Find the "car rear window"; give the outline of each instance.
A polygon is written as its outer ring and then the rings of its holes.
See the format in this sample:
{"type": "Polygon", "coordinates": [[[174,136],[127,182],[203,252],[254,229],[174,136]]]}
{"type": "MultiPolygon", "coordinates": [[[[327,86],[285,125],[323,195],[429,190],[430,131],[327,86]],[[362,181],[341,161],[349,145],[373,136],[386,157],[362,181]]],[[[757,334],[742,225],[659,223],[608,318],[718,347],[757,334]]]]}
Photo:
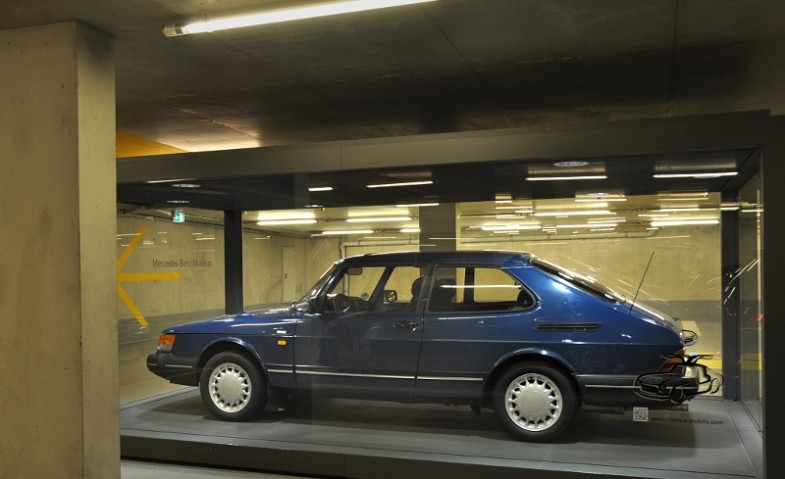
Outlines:
{"type": "Polygon", "coordinates": [[[531,264],[547,273],[561,278],[569,282],[579,288],[591,294],[606,300],[618,303],[623,303],[627,299],[611,289],[603,285],[592,278],[574,272],[553,264],[540,258],[532,258],[531,264]]]}
{"type": "Polygon", "coordinates": [[[535,301],[533,295],[514,277],[507,272],[499,268],[478,266],[453,266],[439,265],[437,269],[429,305],[429,311],[440,312],[506,311],[517,309],[525,309],[533,306],[535,301]]]}

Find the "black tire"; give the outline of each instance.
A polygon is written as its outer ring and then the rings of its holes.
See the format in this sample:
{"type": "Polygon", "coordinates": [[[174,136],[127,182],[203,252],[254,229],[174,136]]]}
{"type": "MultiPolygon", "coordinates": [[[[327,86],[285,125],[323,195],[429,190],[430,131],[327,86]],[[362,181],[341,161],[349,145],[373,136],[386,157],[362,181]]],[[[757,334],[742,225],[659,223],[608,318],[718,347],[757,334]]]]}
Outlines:
{"type": "Polygon", "coordinates": [[[268,401],[268,390],[260,365],[248,355],[233,351],[224,351],[213,356],[206,363],[202,371],[200,381],[200,390],[203,403],[210,413],[219,419],[227,421],[248,421],[258,416],[265,407],[268,401]]]}
{"type": "Polygon", "coordinates": [[[540,360],[513,365],[499,377],[494,389],[493,403],[496,414],[508,431],[518,438],[529,442],[546,442],[554,439],[564,432],[574,416],[579,404],[578,394],[572,380],[560,369],[540,360]]]}

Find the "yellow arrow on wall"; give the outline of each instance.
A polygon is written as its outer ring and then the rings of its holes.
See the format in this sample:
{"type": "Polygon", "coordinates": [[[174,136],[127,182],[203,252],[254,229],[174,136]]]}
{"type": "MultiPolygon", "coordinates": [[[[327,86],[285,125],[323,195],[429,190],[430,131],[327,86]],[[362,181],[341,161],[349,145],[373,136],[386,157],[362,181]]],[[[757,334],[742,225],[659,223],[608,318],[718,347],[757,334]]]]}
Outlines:
{"type": "Polygon", "coordinates": [[[141,326],[146,328],[149,324],[121,284],[124,282],[139,282],[150,281],[173,280],[179,280],[183,278],[180,272],[144,273],[123,273],[121,272],[125,264],[139,243],[146,232],[146,228],[140,228],[117,262],[117,289],[119,297],[128,308],[141,326]]]}

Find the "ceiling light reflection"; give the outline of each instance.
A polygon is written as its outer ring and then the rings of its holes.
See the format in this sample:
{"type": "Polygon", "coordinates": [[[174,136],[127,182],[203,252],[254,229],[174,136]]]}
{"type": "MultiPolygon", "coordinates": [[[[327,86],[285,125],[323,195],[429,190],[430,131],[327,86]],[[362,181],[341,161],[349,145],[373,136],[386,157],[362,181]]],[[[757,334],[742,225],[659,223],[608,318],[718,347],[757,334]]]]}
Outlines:
{"type": "Polygon", "coordinates": [[[291,21],[359,12],[363,11],[430,2],[436,0],[349,0],[298,7],[227,17],[210,19],[208,18],[184,24],[170,24],[163,27],[163,36],[172,37],[254,26],[258,26],[291,21]]]}

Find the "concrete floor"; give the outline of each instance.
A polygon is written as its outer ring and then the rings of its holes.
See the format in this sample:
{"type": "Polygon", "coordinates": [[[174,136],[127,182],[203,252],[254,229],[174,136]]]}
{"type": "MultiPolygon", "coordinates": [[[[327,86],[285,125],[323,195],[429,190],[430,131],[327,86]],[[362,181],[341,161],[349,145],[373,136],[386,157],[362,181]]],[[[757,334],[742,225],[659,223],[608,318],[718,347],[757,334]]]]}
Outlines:
{"type": "Polygon", "coordinates": [[[245,423],[218,422],[206,413],[195,388],[123,407],[121,413],[123,456],[129,458],[235,467],[250,470],[272,470],[312,477],[324,474],[334,477],[398,478],[401,468],[414,474],[429,466],[431,475],[415,475],[411,477],[474,477],[478,465],[493,467],[498,477],[517,477],[544,468],[554,471],[580,471],[584,474],[607,474],[625,477],[668,477],[672,479],[762,478],[762,438],[739,403],[710,398],[693,400],[688,411],[652,411],[649,422],[634,422],[632,416],[584,409],[561,440],[546,444],[522,443],[509,437],[489,410],[476,417],[466,408],[437,405],[409,405],[351,400],[316,400],[309,411],[269,411],[256,421],[245,423]]]}
{"type": "Polygon", "coordinates": [[[294,476],[257,472],[250,472],[233,470],[162,463],[147,462],[130,460],[122,460],[121,465],[121,479],[148,479],[152,478],[171,479],[213,479],[217,478],[234,479],[319,479],[312,476],[294,476]]]}

